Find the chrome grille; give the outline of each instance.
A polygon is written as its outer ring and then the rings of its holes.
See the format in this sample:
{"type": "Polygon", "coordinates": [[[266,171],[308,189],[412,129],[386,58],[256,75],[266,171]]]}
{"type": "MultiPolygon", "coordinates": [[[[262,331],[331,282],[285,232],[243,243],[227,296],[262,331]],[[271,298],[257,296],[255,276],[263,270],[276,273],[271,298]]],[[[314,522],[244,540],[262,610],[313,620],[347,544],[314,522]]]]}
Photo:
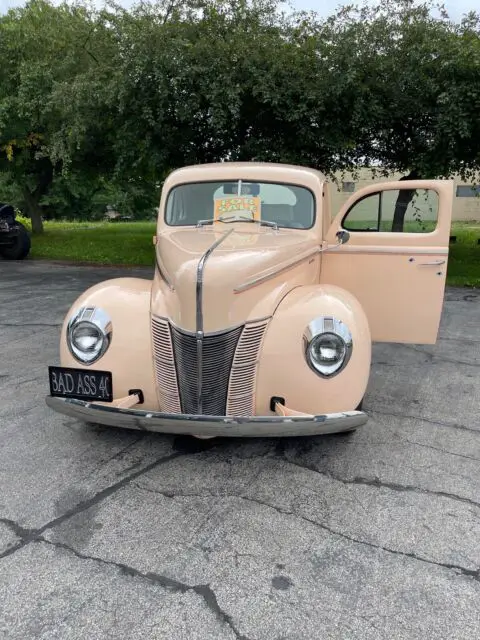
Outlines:
{"type": "MultiPolygon", "coordinates": [[[[203,415],[226,415],[226,407],[230,373],[238,341],[243,328],[241,327],[222,333],[204,336],[203,343],[202,411],[203,415]]],[[[197,347],[195,335],[186,333],[172,326],[171,331],[182,413],[191,414],[198,414],[198,384],[197,347]]]]}
{"type": "Polygon", "coordinates": [[[253,416],[255,412],[255,397],[256,377],[259,354],[267,322],[247,324],[243,330],[234,357],[230,377],[228,392],[227,415],[232,416],[253,416]]]}
{"type": "Polygon", "coordinates": [[[152,318],[152,333],[154,361],[157,386],[157,392],[160,406],[160,410],[169,413],[181,413],[181,409],[173,350],[170,327],[168,321],[158,318],[152,318]]]}
{"type": "MultiPolygon", "coordinates": [[[[203,401],[202,414],[209,415],[248,416],[255,414],[255,393],[257,369],[261,345],[268,321],[250,323],[229,331],[204,337],[203,348],[203,401]]],[[[160,410],[170,413],[183,413],[198,414],[198,381],[196,337],[191,333],[187,333],[174,327],[164,318],[152,317],[152,331],[155,371],[160,410]]]]}

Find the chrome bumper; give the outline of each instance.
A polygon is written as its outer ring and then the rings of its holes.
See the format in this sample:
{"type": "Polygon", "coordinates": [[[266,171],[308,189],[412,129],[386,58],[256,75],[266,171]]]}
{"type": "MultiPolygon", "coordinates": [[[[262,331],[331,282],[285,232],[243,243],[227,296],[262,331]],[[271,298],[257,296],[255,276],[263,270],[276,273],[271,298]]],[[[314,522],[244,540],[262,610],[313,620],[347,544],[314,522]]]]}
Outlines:
{"type": "Polygon", "coordinates": [[[46,401],[48,406],[58,412],[85,422],[97,423],[110,426],[147,431],[198,436],[251,437],[303,436],[333,433],[352,430],[366,423],[368,419],[367,415],[360,411],[350,411],[312,416],[270,416],[236,417],[172,414],[134,409],[125,409],[98,404],[82,400],[47,396],[46,401]]]}

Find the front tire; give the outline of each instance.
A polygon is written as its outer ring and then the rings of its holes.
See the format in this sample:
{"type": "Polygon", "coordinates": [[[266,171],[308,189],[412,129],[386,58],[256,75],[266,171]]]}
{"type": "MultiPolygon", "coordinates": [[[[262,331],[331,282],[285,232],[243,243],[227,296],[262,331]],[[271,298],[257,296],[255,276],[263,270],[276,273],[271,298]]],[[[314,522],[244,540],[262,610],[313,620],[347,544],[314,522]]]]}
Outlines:
{"type": "Polygon", "coordinates": [[[12,246],[0,246],[0,255],[7,260],[21,260],[27,257],[31,247],[31,242],[30,237],[25,227],[22,223],[17,223],[18,227],[18,232],[14,239],[12,246]]]}

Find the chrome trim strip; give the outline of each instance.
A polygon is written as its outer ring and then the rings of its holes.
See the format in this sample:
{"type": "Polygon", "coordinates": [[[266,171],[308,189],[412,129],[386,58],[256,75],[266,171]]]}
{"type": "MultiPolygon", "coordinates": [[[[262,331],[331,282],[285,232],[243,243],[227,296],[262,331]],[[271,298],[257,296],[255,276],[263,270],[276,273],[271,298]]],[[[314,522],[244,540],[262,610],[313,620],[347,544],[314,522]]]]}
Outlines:
{"type": "Polygon", "coordinates": [[[437,255],[448,255],[449,251],[446,247],[414,247],[392,246],[388,247],[376,246],[349,246],[348,244],[344,244],[340,249],[335,252],[336,255],[341,255],[342,253],[357,254],[385,254],[408,255],[412,254],[437,255]]]}
{"type": "MultiPolygon", "coordinates": [[[[239,323],[235,325],[230,325],[216,331],[210,332],[205,335],[214,337],[231,331],[237,329],[242,326],[246,326],[247,327],[253,324],[260,323],[271,319],[272,315],[271,314],[260,318],[250,319],[243,322],[239,323]]],[[[153,313],[152,312],[151,317],[157,320],[164,321],[168,322],[172,327],[187,335],[191,335],[192,336],[196,335],[196,331],[192,331],[186,330],[182,327],[174,322],[166,316],[160,316],[153,313]]]]}
{"type": "Polygon", "coordinates": [[[203,276],[206,263],[209,257],[213,252],[235,229],[232,228],[215,241],[207,250],[200,259],[197,268],[196,297],[196,328],[197,350],[198,397],[198,412],[202,414],[202,395],[203,373],[202,361],[204,332],[203,331],[203,276]]]}
{"type": "Polygon", "coordinates": [[[321,252],[320,246],[310,251],[299,258],[295,258],[292,260],[287,261],[280,265],[276,265],[276,266],[266,270],[254,279],[240,285],[234,289],[234,293],[237,294],[242,292],[252,287],[262,283],[276,276],[285,271],[290,269],[311,257],[321,252]]]}
{"type": "Polygon", "coordinates": [[[366,423],[369,417],[363,411],[348,411],[310,416],[240,416],[236,417],[224,416],[204,416],[184,414],[169,414],[150,410],[124,409],[75,399],[47,396],[46,403],[53,410],[81,421],[97,423],[117,427],[165,433],[235,437],[286,437],[338,432],[351,430],[366,423]]]}

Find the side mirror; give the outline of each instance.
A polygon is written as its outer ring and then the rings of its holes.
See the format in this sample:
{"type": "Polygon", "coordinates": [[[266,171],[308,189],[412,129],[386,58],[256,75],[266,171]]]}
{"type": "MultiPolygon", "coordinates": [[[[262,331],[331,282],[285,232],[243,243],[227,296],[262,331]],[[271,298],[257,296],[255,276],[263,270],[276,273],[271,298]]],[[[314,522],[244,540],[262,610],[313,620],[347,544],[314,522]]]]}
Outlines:
{"type": "Polygon", "coordinates": [[[348,242],[350,238],[350,235],[348,231],[344,230],[339,230],[336,234],[339,244],[344,244],[348,242]]]}

